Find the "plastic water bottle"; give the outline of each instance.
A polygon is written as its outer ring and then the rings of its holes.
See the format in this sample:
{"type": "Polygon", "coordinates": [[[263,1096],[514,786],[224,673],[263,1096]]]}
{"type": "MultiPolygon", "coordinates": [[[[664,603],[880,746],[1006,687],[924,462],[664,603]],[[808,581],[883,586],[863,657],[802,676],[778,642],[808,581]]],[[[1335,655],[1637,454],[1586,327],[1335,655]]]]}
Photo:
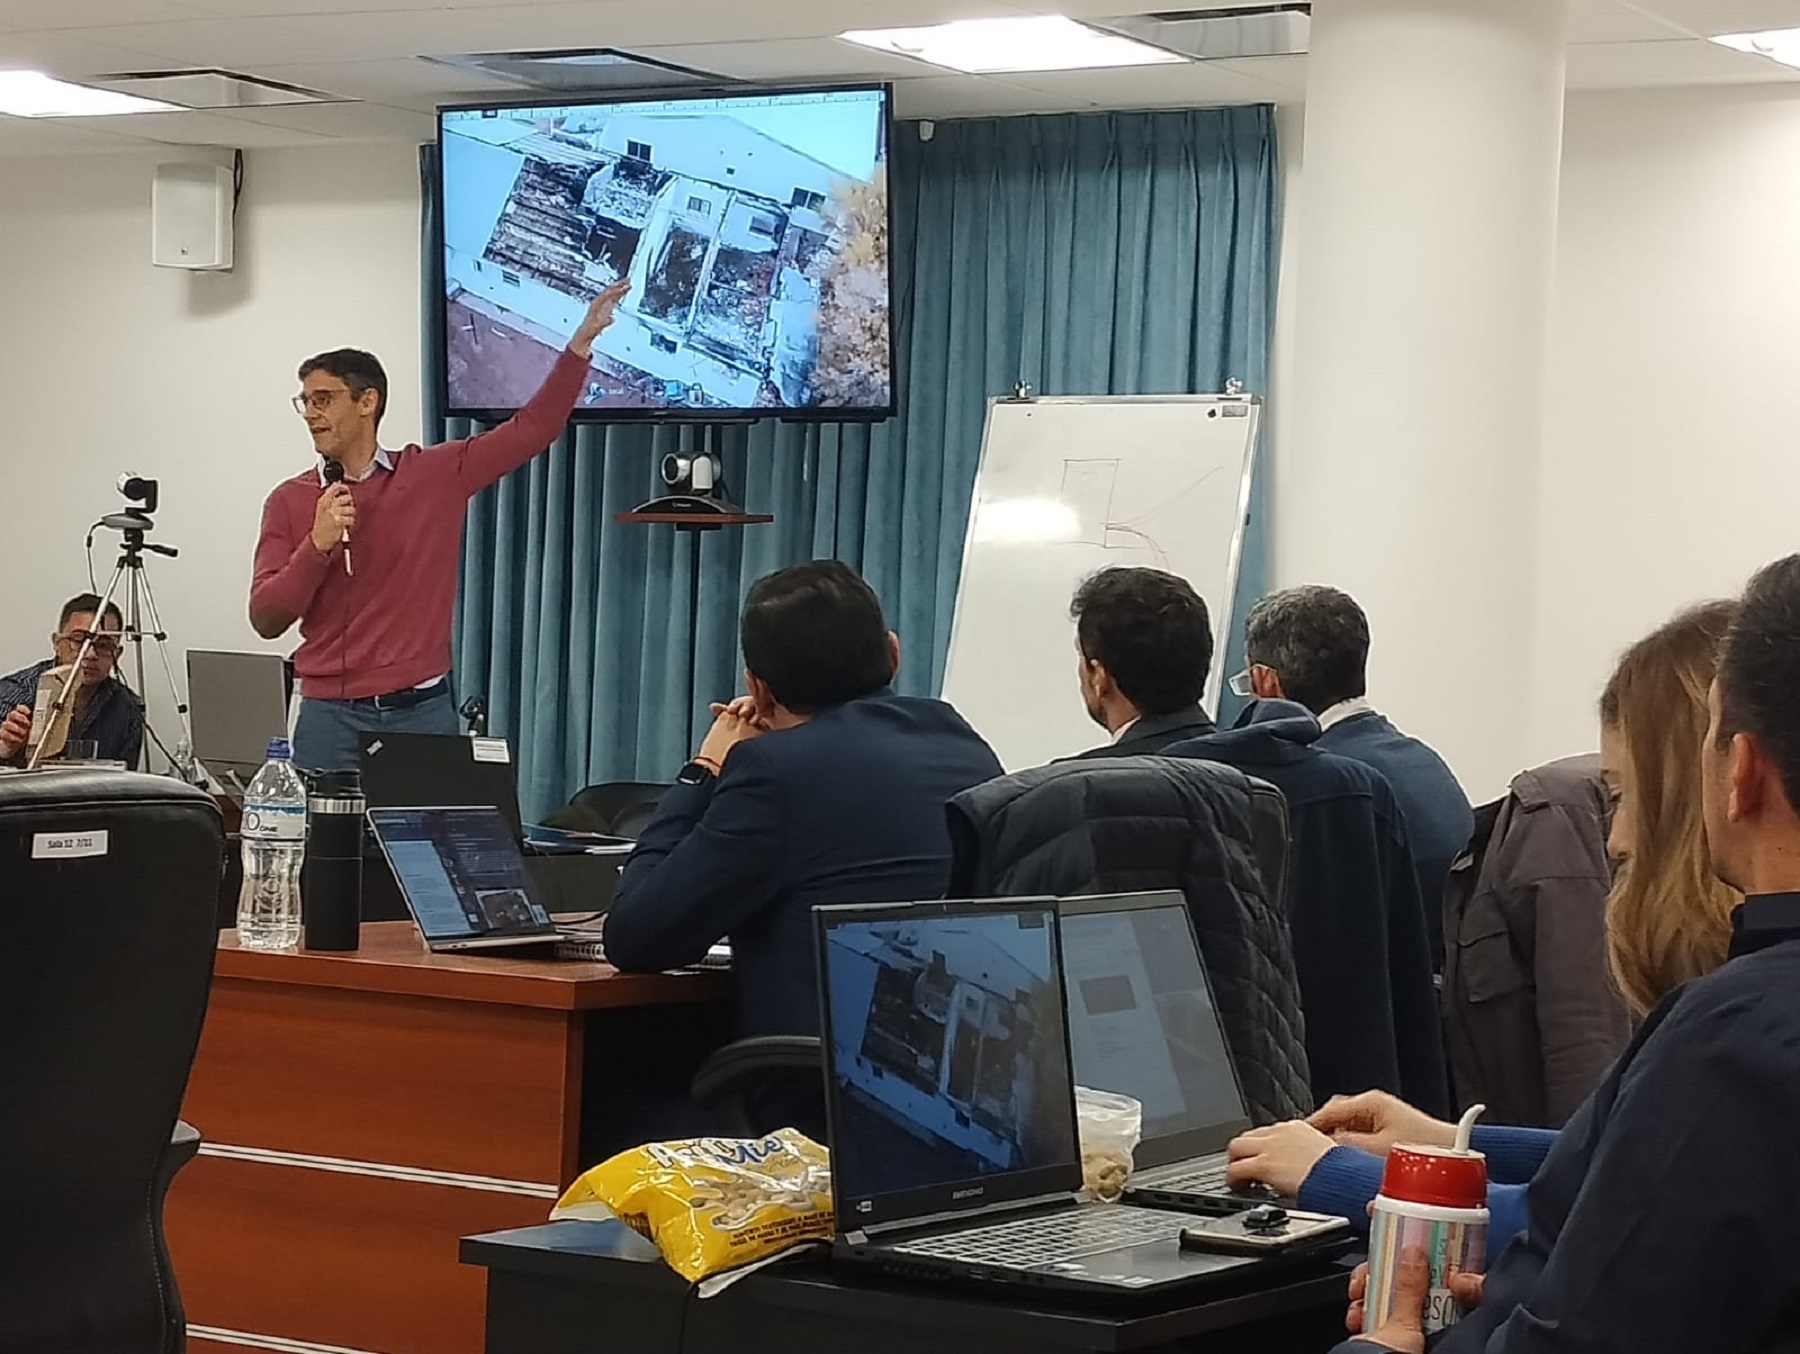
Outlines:
{"type": "Polygon", "coordinates": [[[293,764],[288,740],[279,738],[268,743],[267,760],[246,791],[242,824],[243,884],[239,903],[237,927],[240,945],[245,949],[271,951],[296,948],[301,934],[301,875],[307,831],[307,790],[293,764]]]}

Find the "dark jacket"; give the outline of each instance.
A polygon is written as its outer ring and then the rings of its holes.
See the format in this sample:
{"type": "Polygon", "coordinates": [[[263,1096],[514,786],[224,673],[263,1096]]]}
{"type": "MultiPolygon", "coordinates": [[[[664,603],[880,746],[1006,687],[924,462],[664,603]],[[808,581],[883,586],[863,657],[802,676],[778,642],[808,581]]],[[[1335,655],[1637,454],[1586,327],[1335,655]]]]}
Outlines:
{"type": "Polygon", "coordinates": [[[1090,749],[1069,760],[1098,759],[1157,754],[1170,744],[1213,732],[1217,726],[1203,708],[1197,705],[1164,715],[1140,717],[1118,742],[1090,749]]]}
{"type": "Polygon", "coordinates": [[[1291,843],[1286,901],[1307,1032],[1314,1099],[1382,1088],[1433,1114],[1447,1111],[1448,1099],[1440,1024],[1415,869],[1402,813],[1385,779],[1361,763],[1316,750],[1320,727],[1312,714],[1293,702],[1263,701],[1249,707],[1234,729],[1172,746],[1166,755],[1221,761],[1277,786],[1288,801],[1291,843]]]}
{"type": "Polygon", "coordinates": [[[1405,817],[1418,877],[1434,971],[1442,970],[1445,951],[1443,911],[1446,884],[1454,863],[1467,848],[1475,825],[1469,800],[1445,761],[1427,744],[1400,731],[1385,717],[1373,711],[1352,716],[1325,729],[1317,743],[1319,749],[1364,763],[1385,776],[1405,817]]]}
{"type": "MultiPolygon", "coordinates": [[[[134,770],[140,761],[145,724],[144,705],[137,695],[117,677],[109,677],[97,686],[80,716],[71,720],[67,738],[95,742],[98,759],[121,761],[134,770]]],[[[0,678],[0,718],[19,706],[32,707],[36,701],[39,682],[43,675],[58,665],[54,657],[0,678]]],[[[23,749],[12,761],[23,766],[28,759],[23,749]]]]}
{"type": "Polygon", "coordinates": [[[1263,891],[1252,839],[1249,781],[1229,768],[1153,757],[1068,762],[1009,775],[956,796],[949,809],[954,856],[951,896],[1087,895],[1179,888],[1187,899],[1228,1043],[1251,1116],[1258,1124],[1295,1117],[1311,1109],[1303,1025],[1287,924],[1263,891]]]}
{"type": "MultiPolygon", "coordinates": [[[[1526,1192],[1526,1231],[1488,1269],[1483,1302],[1430,1345],[1437,1354],[1776,1354],[1800,1350],[1800,1268],[1790,1262],[1800,1250],[1800,1075],[1800,894],[1750,898],[1739,911],[1731,959],[1717,971],[1684,986],[1660,1003],[1603,1081],[1562,1130],[1526,1192]]],[[[1342,1348],[1362,1353],[1373,1346],[1357,1340],[1342,1348]]]]}
{"type": "Polygon", "coordinates": [[[942,897],[950,864],[944,805],[952,795],[1001,773],[992,750],[947,703],[883,693],[826,710],[799,727],[764,735],[734,747],[715,782],[670,787],[622,872],[604,934],[609,959],[622,969],[646,973],[696,963],[723,937],[731,939],[739,1035],[817,1034],[819,1019],[811,912],[818,905],[922,900],[942,897]]]}
{"type": "Polygon", "coordinates": [[[1447,964],[1444,976],[1444,1012],[1457,1101],[1487,1104],[1486,1118],[1496,1123],[1559,1128],[1589,1094],[1631,1037],[1630,1016],[1608,977],[1604,917],[1612,876],[1605,845],[1610,814],[1596,756],[1556,762],[1516,777],[1506,798],[1479,810],[1475,840],[1452,874],[1446,904],[1447,964]]]}

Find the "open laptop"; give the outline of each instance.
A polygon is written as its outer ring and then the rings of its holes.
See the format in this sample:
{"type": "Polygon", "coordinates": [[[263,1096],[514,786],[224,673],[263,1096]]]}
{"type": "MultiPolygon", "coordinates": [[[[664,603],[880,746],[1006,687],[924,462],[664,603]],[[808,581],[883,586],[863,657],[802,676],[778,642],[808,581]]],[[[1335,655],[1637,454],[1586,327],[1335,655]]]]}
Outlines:
{"type": "Polygon", "coordinates": [[[1012,900],[984,903],[941,902],[815,910],[838,1257],[917,1277],[970,1279],[1099,1294],[1149,1293],[1218,1278],[1249,1263],[1245,1259],[1183,1251],[1178,1234],[1193,1218],[1180,1212],[1079,1202],[1082,1180],[1053,900],[1012,900]]]}
{"type": "Polygon", "coordinates": [[[554,943],[562,934],[537,899],[512,829],[500,811],[490,806],[369,809],[368,817],[377,840],[392,869],[408,909],[428,948],[434,952],[485,950],[554,943]]]}
{"type": "Polygon", "coordinates": [[[422,804],[492,806],[503,816],[515,841],[535,855],[628,855],[636,843],[628,838],[569,832],[523,824],[510,748],[504,739],[409,733],[365,733],[361,739],[362,791],[370,808],[403,808],[422,804]]]}
{"type": "Polygon", "coordinates": [[[206,768],[241,796],[264,762],[269,741],[288,733],[289,684],[283,658],[276,654],[191,650],[186,655],[189,712],[192,726],[194,755],[206,768]]]}
{"type": "MultiPolygon", "coordinates": [[[[442,806],[438,807],[369,809],[367,816],[376,839],[391,868],[407,908],[426,945],[435,953],[555,945],[553,957],[575,961],[605,961],[602,933],[589,926],[558,926],[545,909],[506,818],[493,806],[442,806]]],[[[730,945],[721,942],[695,968],[729,969],[730,945]]]]}
{"type": "Polygon", "coordinates": [[[1183,894],[1168,891],[1059,901],[1066,992],[1075,1081],[1080,1085],[1130,1096],[1143,1104],[1143,1130],[1127,1192],[1131,1201],[1210,1212],[1232,1212],[1283,1200],[1267,1190],[1232,1192],[1225,1183],[1227,1143],[1251,1125],[1183,894]]]}

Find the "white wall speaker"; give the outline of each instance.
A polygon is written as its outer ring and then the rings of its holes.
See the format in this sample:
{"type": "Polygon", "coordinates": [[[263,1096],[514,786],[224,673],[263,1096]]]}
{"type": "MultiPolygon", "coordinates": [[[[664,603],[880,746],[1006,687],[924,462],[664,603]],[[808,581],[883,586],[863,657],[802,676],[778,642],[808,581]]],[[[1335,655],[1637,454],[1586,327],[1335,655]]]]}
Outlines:
{"type": "Polygon", "coordinates": [[[233,171],[230,167],[207,164],[177,163],[156,166],[152,187],[153,261],[155,266],[197,270],[229,270],[233,265],[233,171]]]}

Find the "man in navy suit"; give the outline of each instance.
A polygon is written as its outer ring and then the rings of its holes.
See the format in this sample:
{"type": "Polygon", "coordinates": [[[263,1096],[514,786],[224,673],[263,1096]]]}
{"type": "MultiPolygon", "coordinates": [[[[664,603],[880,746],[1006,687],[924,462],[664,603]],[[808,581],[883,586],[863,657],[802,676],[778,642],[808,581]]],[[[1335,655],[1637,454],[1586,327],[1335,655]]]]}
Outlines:
{"type": "Polygon", "coordinates": [[[1214,733],[1216,725],[1200,703],[1213,660],[1214,640],[1207,605],[1186,580],[1165,571],[1139,567],[1109,567],[1084,580],[1071,602],[1071,617],[1077,624],[1078,671],[1083,702],[1091,718],[1109,733],[1110,743],[1077,755],[1081,760],[1156,754],[1173,743],[1214,733]]]}
{"type": "Polygon", "coordinates": [[[911,901],[943,896],[951,857],[944,803],[957,793],[1002,773],[992,749],[947,703],[892,693],[900,651],[873,590],[848,565],[819,560],[780,570],[754,583],[740,625],[749,695],[714,708],[715,724],[665,797],[622,872],[604,935],[608,958],[623,971],[656,971],[697,963],[715,942],[731,939],[739,1037],[819,1032],[811,910],[819,905],[911,901]]]}

